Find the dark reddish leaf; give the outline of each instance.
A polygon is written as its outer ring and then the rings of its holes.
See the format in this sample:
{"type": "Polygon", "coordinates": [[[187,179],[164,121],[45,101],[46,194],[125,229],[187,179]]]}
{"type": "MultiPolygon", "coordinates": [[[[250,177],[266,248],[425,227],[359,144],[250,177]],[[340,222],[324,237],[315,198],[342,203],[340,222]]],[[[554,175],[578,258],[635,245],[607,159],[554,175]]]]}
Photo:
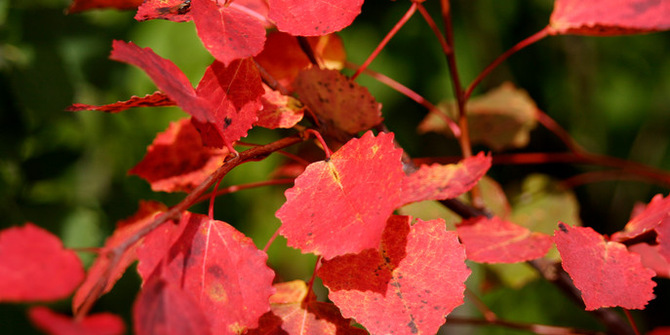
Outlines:
{"type": "Polygon", "coordinates": [[[559,229],[555,230],[554,241],[561,255],[563,268],[573,280],[575,285],[581,292],[587,310],[593,310],[603,307],[613,307],[618,306],[628,309],[644,309],[647,302],[654,298],[653,289],[656,285],[651,279],[655,272],[643,266],[639,255],[628,251],[623,244],[616,242],[609,242],[591,228],[572,227],[559,223],[559,229]]]}
{"type": "Polygon", "coordinates": [[[670,263],[670,197],[663,198],[659,193],[652,199],[646,207],[640,206],[636,208],[635,214],[632,218],[626,225],[623,231],[612,234],[612,240],[620,242],[626,241],[648,233],[656,233],[656,242],[659,244],[658,253],[664,257],[670,263]]]}
{"type": "Polygon", "coordinates": [[[197,88],[197,95],[207,100],[214,108],[209,113],[212,119],[211,123],[193,119],[194,124],[202,135],[203,143],[208,146],[221,147],[225,145],[229,150],[233,150],[232,143],[247,135],[248,131],[258,119],[257,113],[262,107],[261,97],[264,93],[259,72],[251,59],[236,60],[227,67],[215,60],[207,69],[197,88]]]}
{"type": "Polygon", "coordinates": [[[655,328],[646,334],[647,335],[670,335],[670,327],[659,327],[655,328]]]}
{"type": "Polygon", "coordinates": [[[149,182],[153,191],[176,192],[180,191],[189,192],[200,184],[224,162],[226,155],[230,152],[226,149],[220,149],[205,147],[198,132],[189,119],[183,119],[177,122],[173,122],[166,131],[159,134],[148,148],[147,153],[142,161],[130,170],[129,174],[137,175],[149,182]]]}
{"type": "Polygon", "coordinates": [[[162,91],[188,113],[201,122],[213,122],[215,121],[208,111],[212,108],[208,101],[197,96],[195,91],[186,76],[172,62],[157,55],[149,48],[143,49],[132,43],[126,43],[122,41],[115,40],[113,43],[113,49],[110,58],[114,60],[125,62],[136,66],[145,71],[158,87],[162,91]]]}
{"type": "MultiPolygon", "coordinates": [[[[309,67],[312,64],[298,43],[296,37],[279,31],[274,31],[268,35],[263,51],[254,58],[272,77],[289,90],[292,90],[294,80],[302,69],[309,67]]],[[[346,58],[343,43],[340,37],[334,34],[318,37],[308,37],[307,39],[316,57],[320,58],[328,69],[342,69],[346,58]]]]}
{"type": "Polygon", "coordinates": [[[272,90],[268,87],[264,85],[265,93],[261,99],[263,106],[262,110],[258,112],[258,121],[256,121],[256,125],[266,128],[272,129],[281,128],[290,128],[303,119],[305,108],[300,101],[290,96],[282,95],[280,92],[272,90]]]}
{"type": "Polygon", "coordinates": [[[670,28],[670,2],[654,0],[593,0],[589,1],[573,0],[556,0],[550,20],[550,33],[557,34],[604,35],[616,35],[642,33],[666,30],[670,28]]]}
{"type": "Polygon", "coordinates": [[[457,164],[442,165],[434,164],[430,166],[422,165],[419,170],[406,177],[403,183],[402,191],[403,195],[402,204],[406,204],[426,200],[441,200],[454,198],[470,190],[484,176],[491,165],[491,156],[480,152],[478,155],[467,158],[457,164]]]}
{"type": "Polygon", "coordinates": [[[28,222],[24,227],[12,227],[0,231],[0,302],[6,301],[17,302],[48,301],[63,299],[71,294],[84,278],[84,269],[75,252],[65,249],[58,237],[43,229],[28,222]]]}
{"type": "Polygon", "coordinates": [[[140,230],[152,222],[155,216],[167,210],[167,207],[161,203],[152,201],[140,202],[138,211],[130,218],[118,222],[116,229],[112,235],[106,241],[98,256],[92,265],[88,270],[85,280],[77,290],[73,298],[73,309],[77,315],[85,304],[90,306],[98,297],[110,291],[118,279],[120,279],[128,266],[137,260],[136,249],[139,241],[132,244],[127,248],[123,254],[119,255],[115,262],[111,260],[109,253],[119,246],[125,243],[130,239],[140,230]]]}
{"type": "Polygon", "coordinates": [[[381,104],[377,102],[367,89],[350,80],[336,70],[324,70],[316,68],[311,68],[300,72],[294,83],[295,90],[299,97],[317,116],[325,133],[334,137],[345,140],[357,133],[369,129],[378,124],[383,120],[381,116],[381,104]]]}
{"type": "Polygon", "coordinates": [[[163,19],[178,22],[183,22],[190,21],[193,19],[190,13],[191,5],[191,0],[145,0],[139,7],[137,12],[134,18],[139,21],[142,21],[154,19],[163,19]]]}
{"type": "Polygon", "coordinates": [[[136,8],[142,4],[143,0],[74,0],[67,12],[71,14],[74,13],[95,9],[112,8],[122,10],[127,10],[136,8]]]}
{"type": "Polygon", "coordinates": [[[475,262],[490,263],[516,263],[539,258],[545,255],[554,243],[549,235],[533,232],[523,227],[496,217],[489,219],[481,217],[462,221],[457,227],[458,235],[466,250],[467,258],[475,262]]]}
{"type": "Polygon", "coordinates": [[[121,335],[125,333],[125,326],[123,321],[119,316],[108,313],[104,313],[89,315],[80,320],[76,320],[69,316],[56,313],[45,307],[37,306],[32,308],[28,311],[28,315],[32,323],[38,328],[48,334],[53,335],[121,335]]]}
{"type": "Polygon", "coordinates": [[[133,314],[135,335],[187,335],[200,334],[205,335],[212,334],[209,322],[195,299],[190,295],[180,289],[174,284],[162,280],[158,277],[153,277],[143,287],[134,305],[133,314]]]}
{"type": "Polygon", "coordinates": [[[359,139],[352,139],[331,156],[330,161],[321,161],[310,164],[306,169],[295,181],[295,186],[285,192],[287,201],[275,214],[282,222],[279,232],[288,239],[288,245],[300,249],[305,253],[311,252],[323,256],[327,259],[347,253],[353,253],[378,246],[387,219],[399,202],[399,193],[404,175],[400,164],[401,150],[394,147],[392,133],[383,133],[375,137],[371,132],[367,132],[359,139]]]}
{"type": "Polygon", "coordinates": [[[670,263],[664,257],[660,255],[659,250],[659,246],[657,245],[652,246],[646,243],[639,243],[628,247],[629,251],[639,254],[641,257],[642,264],[646,267],[654,271],[658,277],[670,278],[670,263]]]}
{"type": "MultiPolygon", "coordinates": [[[[466,105],[469,134],[471,142],[484,144],[494,150],[499,151],[509,148],[521,148],[526,146],[530,139],[530,131],[536,127],[537,122],[535,117],[537,108],[535,103],[525,90],[516,88],[512,83],[507,82],[483,95],[475,97],[469,100],[466,105]]],[[[456,102],[442,103],[441,108],[446,110],[445,116],[440,116],[435,113],[429,113],[418,127],[419,132],[423,133],[431,131],[447,134],[451,136],[452,132],[444,120],[444,117],[449,117],[455,120],[458,116],[458,108],[456,102]]]]}
{"type": "Polygon", "coordinates": [[[420,221],[410,227],[410,217],[392,216],[389,220],[382,239],[379,250],[368,249],[358,254],[345,255],[324,262],[318,272],[324,284],[330,291],[329,298],[341,309],[343,317],[353,317],[373,334],[435,334],[440,326],[445,322],[445,316],[455,308],[463,303],[464,283],[471,272],[465,264],[465,251],[459,243],[456,233],[446,231],[442,220],[420,221]]]}
{"type": "Polygon", "coordinates": [[[311,36],[318,36],[327,34],[338,31],[350,25],[356,16],[360,13],[363,0],[330,0],[312,1],[290,0],[269,0],[269,5],[270,9],[269,16],[277,25],[277,28],[292,35],[311,36]]]}
{"type": "Polygon", "coordinates": [[[207,49],[218,60],[228,66],[232,61],[257,55],[263,48],[265,40],[265,28],[260,20],[234,6],[225,6],[219,7],[213,0],[191,0],[191,11],[198,35],[207,49]]]}
{"type": "Polygon", "coordinates": [[[138,270],[145,282],[151,281],[152,273],[157,273],[170,284],[180,288],[197,302],[212,327],[212,333],[218,334],[229,333],[239,333],[248,328],[257,328],[259,318],[270,309],[268,299],[273,292],[272,283],[274,272],[266,266],[267,255],[256,248],[252,241],[227,223],[210,219],[206,216],[184,212],[178,226],[167,224],[161,226],[147,236],[137,252],[139,260],[138,270]]]}
{"type": "Polygon", "coordinates": [[[162,92],[156,92],[152,94],[148,94],[143,97],[133,96],[128,101],[121,101],[111,104],[99,106],[76,103],[65,109],[68,111],[73,111],[92,110],[110,113],[117,113],[131,108],[140,107],[151,107],[174,106],[177,104],[162,92]]]}

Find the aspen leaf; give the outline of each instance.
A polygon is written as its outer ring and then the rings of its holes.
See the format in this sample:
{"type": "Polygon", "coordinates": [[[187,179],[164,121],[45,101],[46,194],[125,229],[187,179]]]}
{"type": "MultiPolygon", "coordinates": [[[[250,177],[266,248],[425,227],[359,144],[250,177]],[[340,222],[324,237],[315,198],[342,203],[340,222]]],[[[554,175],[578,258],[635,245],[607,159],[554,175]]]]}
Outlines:
{"type": "Polygon", "coordinates": [[[654,271],[643,266],[639,255],[628,251],[623,244],[616,242],[608,242],[599,234],[589,227],[572,227],[559,223],[559,228],[555,231],[554,240],[561,256],[563,269],[568,273],[573,280],[575,285],[581,292],[587,310],[593,310],[604,307],[614,307],[618,306],[628,309],[644,309],[646,304],[654,298],[653,289],[656,285],[651,278],[655,275],[654,271]]]}
{"type": "Polygon", "coordinates": [[[628,247],[628,250],[641,256],[641,260],[643,265],[648,268],[654,271],[658,277],[670,278],[670,264],[659,252],[659,248],[658,244],[653,246],[646,243],[638,243],[628,247]]]}
{"type": "Polygon", "coordinates": [[[330,289],[329,298],[341,309],[343,317],[353,317],[372,334],[434,334],[445,321],[445,316],[455,308],[463,303],[464,283],[471,273],[465,264],[465,252],[455,233],[446,231],[442,220],[419,221],[410,227],[410,217],[393,216],[388,220],[379,249],[367,249],[357,254],[351,254],[337,257],[329,261],[324,261],[317,273],[323,280],[324,285],[330,289]]]}
{"type": "Polygon", "coordinates": [[[125,326],[122,319],[116,315],[108,313],[93,314],[87,316],[80,320],[76,320],[71,317],[54,312],[47,307],[38,306],[30,308],[28,315],[32,323],[38,328],[51,335],[121,335],[125,333],[125,326]]]}
{"type": "Polygon", "coordinates": [[[254,125],[270,129],[283,128],[291,128],[301,121],[304,115],[305,108],[300,101],[290,96],[283,95],[279,92],[273,90],[264,85],[265,93],[261,98],[263,108],[258,113],[258,119],[254,125]]]}
{"type": "Polygon", "coordinates": [[[190,21],[193,19],[190,12],[191,6],[191,0],[146,0],[140,5],[134,18],[138,21],[142,21],[156,19],[163,19],[178,22],[185,22],[190,21]]]}
{"type": "Polygon", "coordinates": [[[64,248],[59,238],[47,231],[31,223],[27,223],[25,226],[8,228],[0,231],[0,302],[18,302],[51,301],[65,298],[72,293],[84,278],[84,269],[75,252],[64,248]]]}
{"type": "Polygon", "coordinates": [[[646,206],[639,207],[634,211],[633,216],[626,225],[623,231],[612,234],[612,241],[623,242],[649,233],[656,234],[656,241],[658,245],[658,252],[670,263],[670,197],[664,197],[658,193],[646,206]]]}
{"type": "Polygon", "coordinates": [[[306,169],[295,181],[295,185],[285,192],[287,202],[275,213],[282,223],[279,233],[287,238],[289,246],[301,249],[303,253],[311,252],[329,259],[341,254],[358,252],[378,245],[387,219],[400,201],[400,189],[404,175],[400,165],[401,150],[394,147],[392,133],[375,135],[368,131],[359,139],[352,139],[332,155],[329,161],[321,161],[310,164],[306,169]]]}
{"type": "Polygon", "coordinates": [[[140,107],[151,107],[174,106],[177,104],[168,97],[168,96],[160,92],[156,92],[152,94],[148,94],[143,97],[133,96],[128,100],[100,106],[76,103],[70,106],[65,110],[70,111],[92,110],[110,113],[117,113],[131,108],[140,107]]]}
{"type": "Polygon", "coordinates": [[[670,29],[670,5],[667,1],[647,0],[593,0],[589,1],[573,0],[556,0],[550,19],[550,33],[557,34],[602,35],[617,35],[643,33],[670,29]]]}
{"type": "Polygon", "coordinates": [[[330,0],[312,1],[290,0],[269,0],[269,18],[275,22],[279,30],[293,35],[308,36],[318,36],[327,34],[338,31],[350,25],[356,16],[360,13],[363,0],[330,0]]]}

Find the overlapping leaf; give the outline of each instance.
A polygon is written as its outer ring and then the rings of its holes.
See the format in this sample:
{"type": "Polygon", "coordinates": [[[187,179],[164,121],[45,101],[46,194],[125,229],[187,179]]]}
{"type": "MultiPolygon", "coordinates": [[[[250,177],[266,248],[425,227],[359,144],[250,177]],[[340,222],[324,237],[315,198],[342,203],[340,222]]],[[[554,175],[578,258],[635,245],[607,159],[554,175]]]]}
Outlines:
{"type": "Polygon", "coordinates": [[[591,228],[571,227],[560,223],[554,235],[554,240],[561,256],[563,269],[570,275],[575,285],[580,291],[587,310],[593,310],[603,307],[613,307],[618,306],[628,309],[644,309],[647,302],[654,298],[653,289],[656,285],[651,279],[656,273],[642,265],[639,255],[628,251],[624,245],[617,242],[609,242],[591,228]]]}
{"type": "Polygon", "coordinates": [[[337,307],[330,303],[319,302],[314,300],[305,301],[307,294],[307,287],[304,281],[298,280],[295,281],[275,284],[276,293],[270,297],[271,311],[265,314],[259,321],[259,328],[247,332],[248,335],[273,334],[285,332],[289,334],[332,334],[362,335],[367,334],[365,330],[351,326],[351,320],[342,317],[337,307]]]}
{"type": "Polygon", "coordinates": [[[139,21],[142,21],[154,19],[163,19],[178,22],[185,22],[190,21],[193,19],[190,13],[191,5],[191,0],[146,0],[140,5],[134,18],[139,21]]]}
{"type": "Polygon", "coordinates": [[[359,139],[352,139],[331,156],[330,160],[313,163],[295,180],[295,186],[286,191],[287,202],[275,213],[282,222],[279,232],[288,239],[288,245],[300,249],[304,252],[312,252],[323,256],[327,259],[346,253],[352,253],[375,247],[379,244],[386,220],[401,200],[399,192],[404,175],[400,164],[401,150],[394,147],[392,134],[380,134],[375,137],[371,132],[367,132],[359,139]]]}
{"type": "Polygon", "coordinates": [[[143,0],[74,0],[68,9],[68,13],[75,13],[89,10],[93,9],[112,8],[122,10],[131,9],[136,8],[142,4],[143,0]]]}
{"type": "Polygon", "coordinates": [[[146,154],[142,161],[130,170],[129,174],[137,175],[148,181],[154,191],[175,192],[181,191],[189,192],[203,181],[222,164],[229,151],[225,149],[208,148],[204,146],[200,135],[189,119],[184,119],[171,123],[165,132],[159,133],[147,150],[146,154]]]}
{"type": "Polygon", "coordinates": [[[649,0],[593,0],[589,1],[573,0],[556,0],[550,20],[550,33],[557,34],[604,35],[616,35],[642,33],[666,30],[670,29],[670,5],[667,1],[649,0]]]}
{"type": "Polygon", "coordinates": [[[258,119],[255,124],[262,127],[271,129],[282,128],[290,128],[302,120],[305,108],[300,101],[290,96],[283,95],[279,92],[273,90],[264,85],[265,93],[261,99],[263,107],[258,113],[258,119]]]}
{"type": "Polygon", "coordinates": [[[646,207],[640,207],[638,211],[625,226],[623,231],[612,234],[612,240],[621,242],[635,238],[645,234],[656,234],[656,241],[659,247],[658,252],[670,263],[670,196],[665,198],[659,194],[652,199],[646,207]]]}
{"type": "Polygon", "coordinates": [[[207,319],[196,300],[190,295],[183,291],[175,284],[163,280],[157,277],[153,277],[143,287],[136,301],[133,309],[134,329],[136,335],[189,335],[193,334],[204,335],[212,334],[211,328],[207,319]]]}
{"type": "Polygon", "coordinates": [[[351,24],[355,18],[360,12],[363,0],[330,0],[312,1],[290,0],[269,0],[270,11],[269,16],[276,24],[279,30],[293,35],[308,36],[317,36],[324,35],[341,30],[351,24]]]}
{"type": "Polygon", "coordinates": [[[345,255],[324,262],[318,272],[325,285],[330,290],[329,297],[340,309],[344,317],[353,317],[373,334],[434,334],[445,321],[445,316],[458,306],[463,303],[464,281],[468,278],[470,271],[465,264],[465,252],[455,233],[446,231],[442,220],[420,221],[410,227],[410,217],[393,216],[388,221],[379,249],[367,249],[358,254],[345,255]]]}
{"type": "Polygon", "coordinates": [[[402,190],[402,203],[405,204],[419,201],[430,200],[441,200],[454,198],[470,190],[484,176],[491,165],[491,156],[480,152],[478,155],[467,158],[457,164],[442,165],[434,164],[430,166],[422,165],[418,170],[407,177],[403,183],[402,190]]]}
{"type": "Polygon", "coordinates": [[[128,266],[137,260],[136,249],[141,240],[132,244],[117,258],[112,259],[108,253],[133,238],[138,231],[152,222],[156,215],[167,210],[167,207],[161,203],[155,202],[140,202],[139,210],[131,217],[118,222],[116,229],[112,235],[106,241],[98,256],[92,265],[88,270],[85,280],[77,290],[73,298],[73,310],[78,314],[82,307],[86,304],[90,305],[100,296],[110,291],[116,282],[123,274],[128,266]]]}
{"type": "Polygon", "coordinates": [[[654,271],[658,277],[670,278],[670,264],[659,252],[659,245],[650,245],[646,243],[638,243],[628,247],[629,251],[639,254],[641,257],[641,261],[644,266],[654,271]]]}
{"type": "Polygon", "coordinates": [[[84,269],[75,252],[65,249],[58,237],[43,229],[28,222],[25,226],[8,228],[0,231],[0,302],[7,301],[17,302],[50,301],[58,300],[69,296],[81,282],[84,278],[84,269]]]}
{"type": "Polygon", "coordinates": [[[50,335],[121,335],[125,333],[125,326],[123,320],[119,316],[108,313],[95,314],[87,316],[80,320],[76,320],[69,316],[56,313],[46,307],[37,306],[32,308],[28,311],[28,315],[32,323],[41,330],[50,335]]]}
{"type": "Polygon", "coordinates": [[[162,92],[156,92],[152,94],[148,94],[143,97],[133,96],[128,100],[105,105],[98,106],[78,103],[73,104],[66,109],[68,111],[73,111],[92,110],[110,113],[117,113],[131,108],[140,107],[153,107],[174,106],[177,104],[162,92]]]}
{"type": "Polygon", "coordinates": [[[324,70],[316,68],[311,68],[300,72],[294,83],[294,88],[299,97],[316,115],[321,123],[322,130],[329,135],[346,141],[352,135],[370,128],[382,122],[381,111],[381,104],[377,102],[367,89],[350,80],[336,70],[324,70]]]}
{"type": "Polygon", "coordinates": [[[458,235],[466,250],[468,259],[476,262],[489,263],[517,263],[543,257],[553,244],[551,237],[543,233],[532,232],[528,229],[497,217],[490,218],[479,217],[463,221],[457,227],[458,235]]]}
{"type": "MultiPolygon", "coordinates": [[[[515,87],[512,83],[507,82],[483,95],[470,99],[466,105],[469,132],[471,141],[475,143],[482,143],[497,151],[509,148],[518,148],[525,147],[530,139],[530,133],[536,126],[535,114],[537,107],[526,91],[515,87]]],[[[420,132],[433,131],[452,134],[447,125],[442,118],[434,113],[430,113],[422,122],[418,128],[420,132]]],[[[454,101],[443,105],[448,117],[457,118],[457,107],[454,101]]]]}
{"type": "MultiPolygon", "coordinates": [[[[211,220],[206,216],[184,212],[179,225],[163,225],[146,237],[142,245],[137,251],[139,261],[138,270],[145,282],[150,282],[155,276],[182,290],[197,302],[211,326],[212,334],[237,334],[248,328],[257,328],[259,317],[269,310],[268,299],[273,292],[271,284],[275,273],[266,266],[267,255],[256,248],[251,240],[224,222],[211,220]]],[[[153,299],[162,299],[159,294],[153,299]]]]}
{"type": "Polygon", "coordinates": [[[218,6],[213,0],[191,0],[191,11],[198,35],[205,46],[216,59],[228,66],[232,61],[257,55],[263,48],[265,37],[265,28],[260,20],[234,6],[218,6]]]}

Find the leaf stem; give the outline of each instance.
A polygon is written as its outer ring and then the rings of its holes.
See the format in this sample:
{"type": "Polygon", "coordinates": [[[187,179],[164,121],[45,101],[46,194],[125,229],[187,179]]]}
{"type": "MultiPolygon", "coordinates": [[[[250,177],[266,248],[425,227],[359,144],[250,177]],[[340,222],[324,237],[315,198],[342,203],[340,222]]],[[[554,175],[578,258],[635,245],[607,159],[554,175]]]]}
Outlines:
{"type": "Polygon", "coordinates": [[[355,80],[371,63],[378,55],[381,51],[391,39],[400,29],[412,16],[415,12],[417,8],[417,3],[413,2],[409,9],[403,16],[394,26],[376,48],[370,55],[357,71],[352,75],[351,80],[355,80]]]}
{"type": "Polygon", "coordinates": [[[622,308],[623,311],[627,318],[627,319],[631,326],[635,334],[636,335],[640,335],[640,333],[634,320],[629,310],[625,308],[622,308]]]}
{"type": "Polygon", "coordinates": [[[422,4],[423,3],[417,3],[417,8],[424,19],[433,31],[439,42],[444,54],[448,54],[453,52],[447,41],[439,30],[435,22],[422,4]]]}
{"type": "Polygon", "coordinates": [[[214,220],[214,204],[216,197],[216,190],[218,189],[222,179],[219,179],[216,183],[211,194],[210,203],[209,201],[208,215],[210,220],[214,220]]]}
{"type": "Polygon", "coordinates": [[[310,134],[312,134],[320,143],[326,156],[326,160],[329,160],[332,153],[332,152],[327,145],[325,141],[319,132],[313,129],[309,129],[305,130],[305,133],[310,134]]]}
{"type": "Polygon", "coordinates": [[[215,192],[211,192],[203,195],[194,203],[198,203],[206,200],[212,197],[217,197],[223,195],[232,193],[243,190],[260,187],[273,185],[288,184],[292,183],[295,180],[292,178],[285,178],[281,179],[277,179],[258,182],[254,182],[245,184],[233,185],[219,190],[215,192]]]}
{"type": "Polygon", "coordinates": [[[604,333],[594,331],[575,329],[575,328],[555,326],[506,321],[498,319],[494,320],[478,319],[467,318],[454,316],[447,316],[447,325],[452,324],[462,324],[496,326],[514,329],[529,331],[538,334],[554,335],[567,334],[599,335],[604,333]]]}

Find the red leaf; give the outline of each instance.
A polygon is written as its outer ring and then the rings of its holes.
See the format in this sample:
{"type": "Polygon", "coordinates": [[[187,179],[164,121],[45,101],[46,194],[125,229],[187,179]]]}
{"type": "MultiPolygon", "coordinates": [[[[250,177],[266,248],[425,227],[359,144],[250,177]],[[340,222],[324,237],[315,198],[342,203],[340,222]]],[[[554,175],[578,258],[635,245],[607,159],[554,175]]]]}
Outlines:
{"type": "Polygon", "coordinates": [[[659,327],[655,328],[646,334],[647,335],[670,335],[670,327],[659,327]]]}
{"type": "Polygon", "coordinates": [[[628,249],[630,251],[639,254],[641,257],[642,264],[646,267],[653,270],[656,274],[656,276],[670,278],[670,263],[664,257],[659,254],[659,245],[652,246],[646,243],[639,243],[629,246],[628,249]]]}
{"type": "Polygon", "coordinates": [[[163,225],[146,237],[142,245],[137,251],[139,259],[138,271],[146,282],[151,280],[150,275],[156,271],[170,284],[180,288],[197,302],[212,326],[212,334],[238,333],[248,328],[255,328],[261,315],[269,310],[268,298],[273,293],[272,282],[275,273],[266,266],[267,255],[255,247],[252,241],[227,223],[210,219],[206,216],[184,212],[179,225],[163,225]]]}
{"type": "Polygon", "coordinates": [[[173,100],[185,111],[201,122],[213,122],[215,121],[209,113],[211,106],[206,100],[198,97],[186,76],[181,71],[174,63],[157,55],[149,48],[143,49],[132,43],[126,43],[122,41],[115,40],[113,43],[113,49],[110,58],[119,61],[128,63],[136,66],[145,71],[154,82],[160,90],[173,100]]]}
{"type": "Polygon", "coordinates": [[[628,309],[644,309],[647,302],[654,298],[653,288],[656,284],[650,279],[655,275],[653,271],[644,267],[641,262],[639,255],[629,252],[623,244],[616,242],[609,242],[591,228],[569,227],[559,222],[559,228],[555,231],[554,240],[561,256],[563,268],[573,280],[575,285],[581,292],[587,310],[593,310],[603,307],[613,307],[618,306],[628,309]]]}
{"type": "Polygon", "coordinates": [[[292,35],[311,36],[318,36],[327,34],[338,31],[350,25],[356,16],[360,13],[363,0],[329,0],[313,1],[291,0],[269,0],[269,5],[270,9],[269,16],[276,24],[278,29],[292,35]]]}
{"type": "Polygon", "coordinates": [[[68,111],[73,111],[92,110],[110,113],[117,113],[135,107],[150,107],[173,106],[177,104],[162,92],[156,92],[152,94],[148,94],[143,97],[133,96],[128,101],[119,101],[115,103],[99,106],[76,103],[65,109],[68,111]]]}
{"type": "Polygon", "coordinates": [[[400,187],[404,176],[400,162],[401,150],[394,147],[392,133],[383,133],[375,137],[371,132],[367,132],[359,139],[352,139],[331,156],[330,160],[311,163],[295,181],[295,186],[285,192],[287,201],[275,214],[282,222],[279,232],[288,239],[288,245],[301,249],[303,253],[311,252],[329,259],[342,254],[359,252],[378,245],[387,219],[398,203],[400,187]]]}
{"type": "Polygon", "coordinates": [[[141,162],[130,170],[129,174],[137,175],[149,182],[153,191],[176,192],[180,191],[189,192],[201,183],[223,163],[229,151],[225,149],[208,148],[203,145],[200,135],[189,119],[183,119],[177,122],[173,122],[165,132],[159,133],[152,143],[148,148],[147,153],[141,162]]]}
{"type": "Polygon", "coordinates": [[[134,18],[138,21],[142,21],[154,19],[163,19],[178,22],[186,22],[192,20],[192,16],[190,13],[191,4],[190,0],[146,0],[140,5],[134,18]]]}
{"type": "Polygon", "coordinates": [[[218,7],[216,3],[211,0],[192,0],[192,13],[197,32],[204,45],[216,59],[228,66],[232,61],[257,55],[263,48],[265,40],[265,29],[262,22],[234,6],[228,6],[218,7]]]}
{"type": "Polygon", "coordinates": [[[381,104],[377,102],[367,89],[350,80],[336,70],[324,70],[317,68],[311,68],[300,72],[294,83],[295,90],[299,97],[317,116],[326,134],[345,141],[354,134],[369,129],[382,121],[381,112],[381,104]]]}
{"type": "Polygon", "coordinates": [[[491,165],[491,156],[480,153],[476,156],[467,158],[457,164],[442,165],[434,164],[430,166],[422,165],[419,170],[405,178],[402,189],[403,196],[402,203],[403,204],[427,200],[441,200],[454,198],[470,190],[484,176],[491,165]]]}
{"type": "Polygon", "coordinates": [[[291,128],[301,121],[304,115],[305,108],[300,101],[290,96],[283,95],[279,92],[273,90],[264,85],[265,93],[261,99],[263,106],[262,110],[258,112],[258,120],[255,125],[271,129],[282,128],[291,128]]]}
{"type": "Polygon", "coordinates": [[[607,35],[616,35],[642,33],[666,30],[670,28],[670,3],[665,1],[649,0],[593,0],[589,1],[575,0],[557,0],[550,19],[550,33],[555,34],[607,35]]]}
{"type": "Polygon", "coordinates": [[[45,307],[39,306],[30,308],[28,312],[29,317],[32,323],[38,328],[48,334],[53,335],[122,335],[125,331],[125,326],[122,319],[116,315],[108,313],[95,314],[87,316],[81,320],[75,320],[68,316],[56,313],[45,307]]]}
{"type": "Polygon", "coordinates": [[[88,270],[85,280],[77,290],[73,298],[73,309],[77,315],[85,304],[90,305],[100,296],[110,291],[116,282],[123,274],[128,266],[137,260],[136,252],[136,248],[141,240],[130,245],[123,254],[119,256],[117,262],[112,262],[108,253],[132,238],[140,230],[152,222],[156,215],[167,210],[167,207],[161,203],[152,201],[140,202],[138,211],[131,217],[125,220],[119,221],[113,234],[106,241],[98,256],[92,265],[88,270]]]}
{"type": "Polygon", "coordinates": [[[455,233],[446,231],[442,220],[420,221],[410,227],[410,217],[392,216],[388,221],[379,250],[368,249],[358,254],[341,256],[328,261],[324,261],[318,273],[330,291],[329,298],[341,309],[343,317],[353,317],[373,334],[435,334],[440,326],[445,322],[445,316],[455,308],[463,303],[464,282],[468,278],[470,271],[465,264],[465,252],[455,233]]]}
{"type": "Polygon", "coordinates": [[[70,14],[84,11],[93,9],[112,8],[122,10],[134,9],[141,5],[143,0],[74,0],[70,7],[67,11],[70,14]]]}
{"type": "Polygon", "coordinates": [[[550,236],[542,233],[532,232],[528,229],[497,217],[490,219],[479,217],[463,221],[457,227],[458,235],[466,250],[467,258],[475,262],[490,263],[516,263],[539,258],[545,255],[551,247],[553,242],[550,236]]]}
{"type": "Polygon", "coordinates": [[[652,199],[646,207],[638,207],[636,211],[636,215],[627,223],[623,231],[612,234],[612,241],[623,242],[635,238],[643,234],[652,233],[656,233],[656,241],[659,247],[658,250],[659,254],[665,257],[666,261],[670,262],[670,196],[665,198],[658,194],[652,199]]]}
{"type": "Polygon", "coordinates": [[[259,72],[251,58],[235,61],[227,67],[220,62],[215,61],[209,66],[197,87],[197,95],[206,99],[215,107],[209,112],[213,121],[204,123],[199,120],[192,120],[200,132],[205,145],[217,147],[225,146],[232,151],[232,143],[247,135],[248,131],[258,119],[257,114],[262,105],[260,98],[264,93],[259,72]]]}
{"type": "Polygon", "coordinates": [[[52,301],[65,298],[70,295],[84,278],[84,270],[80,261],[75,252],[65,249],[58,237],[43,229],[28,222],[24,227],[13,227],[0,231],[0,301],[22,302],[43,301],[52,301]]]}
{"type": "MultiPolygon", "coordinates": [[[[293,82],[300,71],[311,66],[311,62],[302,50],[295,36],[277,31],[268,34],[268,36],[263,50],[254,59],[280,84],[291,91],[293,87],[293,82]]],[[[326,36],[316,37],[310,37],[306,38],[314,52],[316,57],[321,59],[327,69],[342,69],[346,60],[346,55],[343,44],[342,39],[334,33],[326,36]]]]}
{"type": "Polygon", "coordinates": [[[134,305],[133,312],[135,334],[140,335],[187,335],[198,334],[207,335],[212,333],[211,328],[207,319],[197,302],[193,297],[172,284],[154,276],[143,287],[134,305]]]}

